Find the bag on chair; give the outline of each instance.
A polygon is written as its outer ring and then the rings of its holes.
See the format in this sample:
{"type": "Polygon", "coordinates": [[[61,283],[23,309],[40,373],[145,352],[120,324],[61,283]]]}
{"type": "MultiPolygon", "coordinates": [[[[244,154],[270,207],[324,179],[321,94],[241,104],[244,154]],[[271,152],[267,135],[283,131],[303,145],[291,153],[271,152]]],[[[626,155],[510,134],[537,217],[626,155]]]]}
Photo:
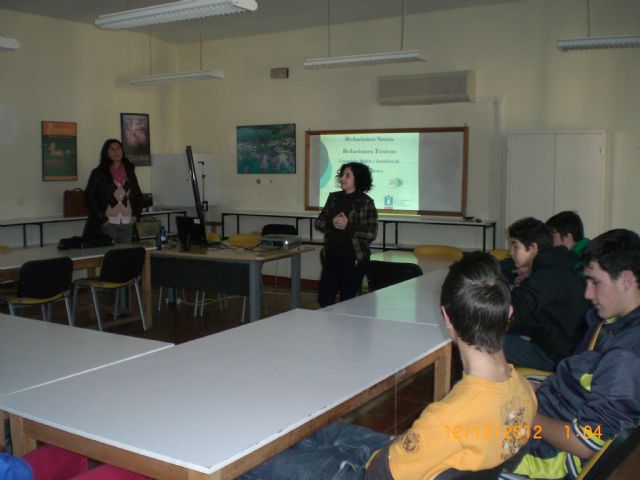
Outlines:
{"type": "Polygon", "coordinates": [[[84,191],[78,187],[72,190],[65,190],[63,198],[63,217],[78,217],[87,216],[89,212],[86,207],[84,200],[84,191]]]}

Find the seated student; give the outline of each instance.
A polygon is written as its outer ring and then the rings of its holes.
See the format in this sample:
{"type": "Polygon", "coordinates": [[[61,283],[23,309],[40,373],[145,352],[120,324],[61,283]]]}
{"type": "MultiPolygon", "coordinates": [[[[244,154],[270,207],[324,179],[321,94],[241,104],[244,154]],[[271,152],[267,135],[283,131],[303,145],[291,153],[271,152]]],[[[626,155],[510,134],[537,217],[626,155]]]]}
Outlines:
{"type": "Polygon", "coordinates": [[[530,269],[530,275],[511,291],[512,303],[514,310],[511,328],[505,338],[505,353],[507,361],[515,365],[550,371],[554,370],[558,361],[570,355],[583,337],[585,328],[584,316],[590,305],[583,297],[585,282],[575,270],[577,256],[564,247],[553,247],[551,230],[539,220],[528,217],[516,222],[509,227],[510,246],[511,254],[516,266],[530,269]]]}
{"type": "Polygon", "coordinates": [[[242,479],[340,479],[344,480],[360,478],[375,479],[414,479],[431,478],[451,468],[474,471],[494,468],[512,458],[527,441],[527,435],[517,433],[529,431],[536,408],[535,396],[530,386],[505,360],[502,350],[502,340],[510,313],[510,298],[508,286],[500,274],[496,260],[487,254],[478,252],[467,255],[451,267],[442,287],[441,302],[445,326],[454,343],[459,347],[465,375],[444,399],[428,406],[408,431],[389,444],[389,437],[362,427],[336,422],[245,474],[242,479]]]}
{"type": "MultiPolygon", "coordinates": [[[[579,257],[589,241],[584,235],[584,229],[581,217],[576,212],[570,211],[563,211],[554,215],[547,220],[546,224],[552,231],[554,247],[563,245],[578,256],[576,266],[579,272],[582,273],[582,263],[579,259],[579,257]]],[[[525,278],[529,273],[526,268],[522,268],[518,272],[512,259],[508,258],[499,262],[503,272],[510,284],[517,283],[525,278]]]]}
{"type": "Polygon", "coordinates": [[[562,211],[552,216],[546,221],[546,225],[552,230],[553,238],[553,245],[558,246],[563,245],[568,249],[580,256],[590,240],[584,237],[584,229],[581,217],[575,211],[562,211]]]}
{"type": "Polygon", "coordinates": [[[585,296],[593,302],[594,308],[589,313],[600,317],[602,325],[594,350],[569,357],[559,363],[555,374],[547,378],[537,391],[539,409],[534,421],[534,428],[540,435],[533,438],[529,444],[527,453],[513,472],[531,478],[560,479],[573,479],[579,474],[584,459],[590,458],[600,450],[604,442],[614,436],[623,429],[637,426],[640,415],[640,312],[640,236],[628,230],[618,229],[602,234],[590,242],[584,251],[585,273],[587,284],[585,296]]]}

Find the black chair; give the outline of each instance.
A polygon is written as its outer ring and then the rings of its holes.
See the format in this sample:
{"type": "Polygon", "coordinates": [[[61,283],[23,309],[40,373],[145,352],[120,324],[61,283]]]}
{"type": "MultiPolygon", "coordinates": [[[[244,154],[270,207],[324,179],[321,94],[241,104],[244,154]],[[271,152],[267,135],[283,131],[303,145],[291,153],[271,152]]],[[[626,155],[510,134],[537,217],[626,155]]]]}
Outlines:
{"type": "Polygon", "coordinates": [[[50,321],[51,317],[51,304],[57,301],[64,300],[68,318],[69,324],[73,325],[73,318],[69,304],[70,287],[72,278],[73,264],[69,257],[61,257],[51,259],[31,261],[23,264],[20,270],[17,285],[8,289],[0,290],[0,301],[8,304],[10,312],[14,316],[17,309],[36,305],[40,305],[43,320],[50,321]]]}
{"type": "Polygon", "coordinates": [[[499,478],[503,468],[503,463],[491,469],[476,471],[460,471],[452,468],[445,471],[436,476],[434,480],[496,480],[499,478]]]}
{"type": "Polygon", "coordinates": [[[369,291],[374,291],[423,275],[423,271],[419,265],[411,263],[380,261],[373,260],[369,262],[369,266],[367,274],[369,291]]]}
{"type": "Polygon", "coordinates": [[[77,296],[80,288],[87,288],[91,290],[99,330],[103,329],[97,292],[108,290],[115,290],[114,319],[117,318],[118,296],[119,289],[133,285],[136,291],[141,319],[144,330],[148,329],[145,318],[140,285],[146,252],[141,246],[130,248],[112,249],[105,254],[99,277],[80,279],[75,281],[73,305],[73,314],[75,319],[77,296]]]}

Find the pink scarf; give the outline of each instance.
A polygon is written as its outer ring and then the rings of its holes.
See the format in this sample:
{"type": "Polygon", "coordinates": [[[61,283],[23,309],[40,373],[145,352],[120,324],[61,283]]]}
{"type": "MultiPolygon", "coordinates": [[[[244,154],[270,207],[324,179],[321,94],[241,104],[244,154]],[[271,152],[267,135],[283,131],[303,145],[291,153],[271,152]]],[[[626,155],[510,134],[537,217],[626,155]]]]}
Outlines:
{"type": "Polygon", "coordinates": [[[124,185],[126,178],[126,173],[125,168],[122,162],[116,167],[113,163],[110,167],[110,172],[113,178],[114,182],[121,186],[124,185]]]}

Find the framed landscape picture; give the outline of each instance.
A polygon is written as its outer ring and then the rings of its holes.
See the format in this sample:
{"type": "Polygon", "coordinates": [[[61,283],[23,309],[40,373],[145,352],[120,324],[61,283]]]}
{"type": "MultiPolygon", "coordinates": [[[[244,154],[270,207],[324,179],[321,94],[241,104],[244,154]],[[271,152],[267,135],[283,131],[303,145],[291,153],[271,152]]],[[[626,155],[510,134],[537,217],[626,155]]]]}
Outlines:
{"type": "Polygon", "coordinates": [[[295,124],[276,124],[274,125],[244,126],[237,126],[237,173],[269,174],[276,173],[296,174],[296,134],[295,124]]]}
{"type": "Polygon", "coordinates": [[[43,181],[70,181],[77,180],[77,124],[73,122],[42,121],[42,175],[43,181]]]}
{"type": "Polygon", "coordinates": [[[150,138],[149,115],[138,113],[121,113],[121,140],[128,158],[135,166],[151,166],[150,143],[150,138]]]}

